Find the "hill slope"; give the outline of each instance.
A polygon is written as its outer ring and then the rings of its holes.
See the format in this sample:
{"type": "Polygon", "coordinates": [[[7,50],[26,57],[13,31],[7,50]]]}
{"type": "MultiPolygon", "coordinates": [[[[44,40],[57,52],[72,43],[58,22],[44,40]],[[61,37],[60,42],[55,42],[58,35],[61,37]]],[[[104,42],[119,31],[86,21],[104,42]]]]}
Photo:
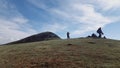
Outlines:
{"type": "Polygon", "coordinates": [[[39,42],[30,43],[18,44],[10,45],[0,46],[0,68],[120,68],[120,41],[111,40],[101,39],[95,39],[87,38],[85,39],[78,39],[60,40],[54,40],[39,42]]]}
{"type": "Polygon", "coordinates": [[[58,39],[62,39],[60,37],[55,34],[51,32],[41,32],[43,33],[36,34],[25,38],[14,42],[9,43],[7,44],[12,44],[25,43],[33,42],[42,41],[49,40],[58,39]]]}

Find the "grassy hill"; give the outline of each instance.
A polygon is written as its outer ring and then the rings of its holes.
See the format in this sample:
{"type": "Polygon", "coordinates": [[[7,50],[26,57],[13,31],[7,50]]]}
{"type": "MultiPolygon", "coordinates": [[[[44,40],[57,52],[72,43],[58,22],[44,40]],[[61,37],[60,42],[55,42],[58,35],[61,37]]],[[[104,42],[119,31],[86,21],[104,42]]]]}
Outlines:
{"type": "Polygon", "coordinates": [[[120,41],[113,40],[101,39],[83,38],[79,38],[81,39],[77,39],[61,40],[54,40],[38,42],[28,43],[19,44],[9,45],[0,46],[0,68],[120,68],[120,41]]]}
{"type": "Polygon", "coordinates": [[[7,44],[13,44],[26,43],[32,42],[43,41],[49,40],[62,39],[54,33],[50,32],[43,32],[41,33],[35,34],[22,39],[12,42],[11,42],[7,44]]]}

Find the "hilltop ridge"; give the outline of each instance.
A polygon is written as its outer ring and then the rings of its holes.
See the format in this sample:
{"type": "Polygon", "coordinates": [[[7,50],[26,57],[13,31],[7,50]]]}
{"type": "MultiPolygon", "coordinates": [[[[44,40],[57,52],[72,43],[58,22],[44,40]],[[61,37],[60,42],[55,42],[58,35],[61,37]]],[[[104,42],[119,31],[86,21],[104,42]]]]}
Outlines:
{"type": "Polygon", "coordinates": [[[25,38],[20,40],[8,43],[8,44],[12,44],[25,43],[34,42],[41,41],[50,40],[57,39],[61,39],[59,36],[51,32],[41,32],[43,33],[36,34],[25,38]]]}

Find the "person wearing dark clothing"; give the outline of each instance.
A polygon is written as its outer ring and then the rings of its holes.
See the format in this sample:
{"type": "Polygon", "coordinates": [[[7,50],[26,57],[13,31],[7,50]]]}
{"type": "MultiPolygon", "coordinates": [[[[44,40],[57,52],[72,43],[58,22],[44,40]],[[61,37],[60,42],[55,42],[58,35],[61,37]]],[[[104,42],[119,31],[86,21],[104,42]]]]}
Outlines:
{"type": "Polygon", "coordinates": [[[103,38],[106,39],[105,35],[103,38]]]}
{"type": "Polygon", "coordinates": [[[97,33],[100,35],[97,37],[101,38],[104,33],[103,33],[101,28],[102,27],[98,28],[97,33]]]}
{"type": "Polygon", "coordinates": [[[70,34],[71,33],[67,32],[67,39],[70,39],[70,34]]]}
{"type": "Polygon", "coordinates": [[[91,37],[93,38],[97,38],[97,35],[93,33],[91,37]]]}

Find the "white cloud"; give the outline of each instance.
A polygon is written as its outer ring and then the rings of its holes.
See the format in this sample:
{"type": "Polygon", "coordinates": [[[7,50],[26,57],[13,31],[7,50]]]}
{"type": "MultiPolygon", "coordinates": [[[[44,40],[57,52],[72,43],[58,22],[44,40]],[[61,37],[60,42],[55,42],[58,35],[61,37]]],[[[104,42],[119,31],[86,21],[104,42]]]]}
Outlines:
{"type": "MultiPolygon", "coordinates": [[[[59,6],[55,7],[49,7],[48,4],[47,4],[43,2],[44,3],[41,3],[45,5],[43,6],[38,5],[38,4],[40,0],[39,1],[35,1],[38,3],[32,3],[33,2],[30,0],[28,1],[31,1],[32,4],[34,4],[36,7],[44,9],[43,8],[49,13],[53,15],[53,17],[56,17],[63,21],[64,21],[64,26],[65,26],[68,28],[63,30],[67,30],[71,31],[73,36],[79,35],[89,31],[93,31],[97,29],[99,27],[103,27],[107,25],[108,24],[112,23],[116,21],[115,18],[117,17],[109,17],[105,16],[101,13],[95,10],[98,10],[95,8],[101,8],[103,10],[107,10],[115,7],[119,7],[119,0],[90,0],[92,1],[86,0],[87,1],[79,0],[66,0],[62,1],[58,0],[59,2],[59,6]],[[72,27],[75,30],[71,30],[72,27]],[[47,7],[47,11],[46,9],[47,7]]],[[[48,29],[50,27],[50,29],[54,30],[53,31],[59,30],[59,28],[53,27],[54,25],[51,28],[51,26],[47,26],[46,28],[48,29]],[[57,29],[55,30],[52,29],[57,29]]],[[[59,23],[59,25],[62,25],[62,23],[59,23]]],[[[59,20],[55,22],[60,22],[59,20]]],[[[61,30],[60,30],[61,32],[63,31],[61,30]]]]}
{"type": "Polygon", "coordinates": [[[0,40],[0,44],[9,43],[7,42],[15,41],[28,36],[32,34],[36,33],[36,31],[30,28],[28,27],[30,26],[25,26],[24,29],[24,31],[21,30],[23,29],[22,26],[26,24],[21,24],[14,22],[13,21],[4,19],[5,20],[1,19],[3,20],[0,20],[0,38],[1,36],[0,40]]]}
{"type": "Polygon", "coordinates": [[[63,24],[55,23],[51,23],[53,24],[45,24],[43,28],[42,27],[42,31],[47,31],[58,32],[63,30],[67,28],[68,27],[63,24]]]}
{"type": "Polygon", "coordinates": [[[116,8],[114,9],[120,8],[120,0],[97,0],[97,4],[99,4],[99,6],[104,10],[108,10],[112,9],[116,8]]]}
{"type": "MultiPolygon", "coordinates": [[[[107,11],[105,10],[111,10],[120,8],[120,0],[75,0],[70,2],[74,2],[86,4],[91,4],[95,6],[93,7],[97,7],[95,8],[99,9],[107,11]]],[[[68,1],[69,1],[70,0],[68,0],[68,1]]]]}
{"type": "Polygon", "coordinates": [[[47,10],[48,6],[47,7],[44,3],[43,4],[44,0],[26,0],[29,2],[33,4],[39,8],[46,10],[47,10]]]}
{"type": "Polygon", "coordinates": [[[36,31],[31,28],[30,29],[30,25],[29,27],[28,24],[29,20],[27,19],[20,13],[16,10],[15,6],[4,0],[1,0],[0,3],[0,44],[2,44],[17,40],[25,37],[30,35],[34,33],[36,33],[36,31]],[[28,26],[25,26],[26,25],[28,26]]]}
{"type": "MultiPolygon", "coordinates": [[[[95,30],[100,27],[104,27],[104,26],[113,22],[115,20],[113,19],[112,19],[103,15],[100,13],[96,12],[93,6],[89,4],[80,4],[76,3],[74,4],[70,4],[71,9],[69,9],[69,11],[57,9],[53,9],[52,12],[57,14],[54,15],[57,15],[61,17],[62,18],[66,18],[64,19],[71,21],[65,26],[73,27],[74,28],[72,24],[73,24],[73,23],[77,25],[77,28],[78,27],[80,28],[75,29],[72,34],[73,34],[73,36],[77,35],[82,34],[89,31],[95,30]],[[81,25],[83,26],[81,27],[78,26],[78,25],[82,26],[81,25]],[[69,12],[70,11],[72,12],[69,12]]],[[[70,7],[66,7],[64,8],[68,8],[70,7]]]]}
{"type": "Polygon", "coordinates": [[[25,23],[29,21],[23,17],[14,17],[16,18],[12,18],[12,21],[16,23],[24,24],[25,23]]]}

